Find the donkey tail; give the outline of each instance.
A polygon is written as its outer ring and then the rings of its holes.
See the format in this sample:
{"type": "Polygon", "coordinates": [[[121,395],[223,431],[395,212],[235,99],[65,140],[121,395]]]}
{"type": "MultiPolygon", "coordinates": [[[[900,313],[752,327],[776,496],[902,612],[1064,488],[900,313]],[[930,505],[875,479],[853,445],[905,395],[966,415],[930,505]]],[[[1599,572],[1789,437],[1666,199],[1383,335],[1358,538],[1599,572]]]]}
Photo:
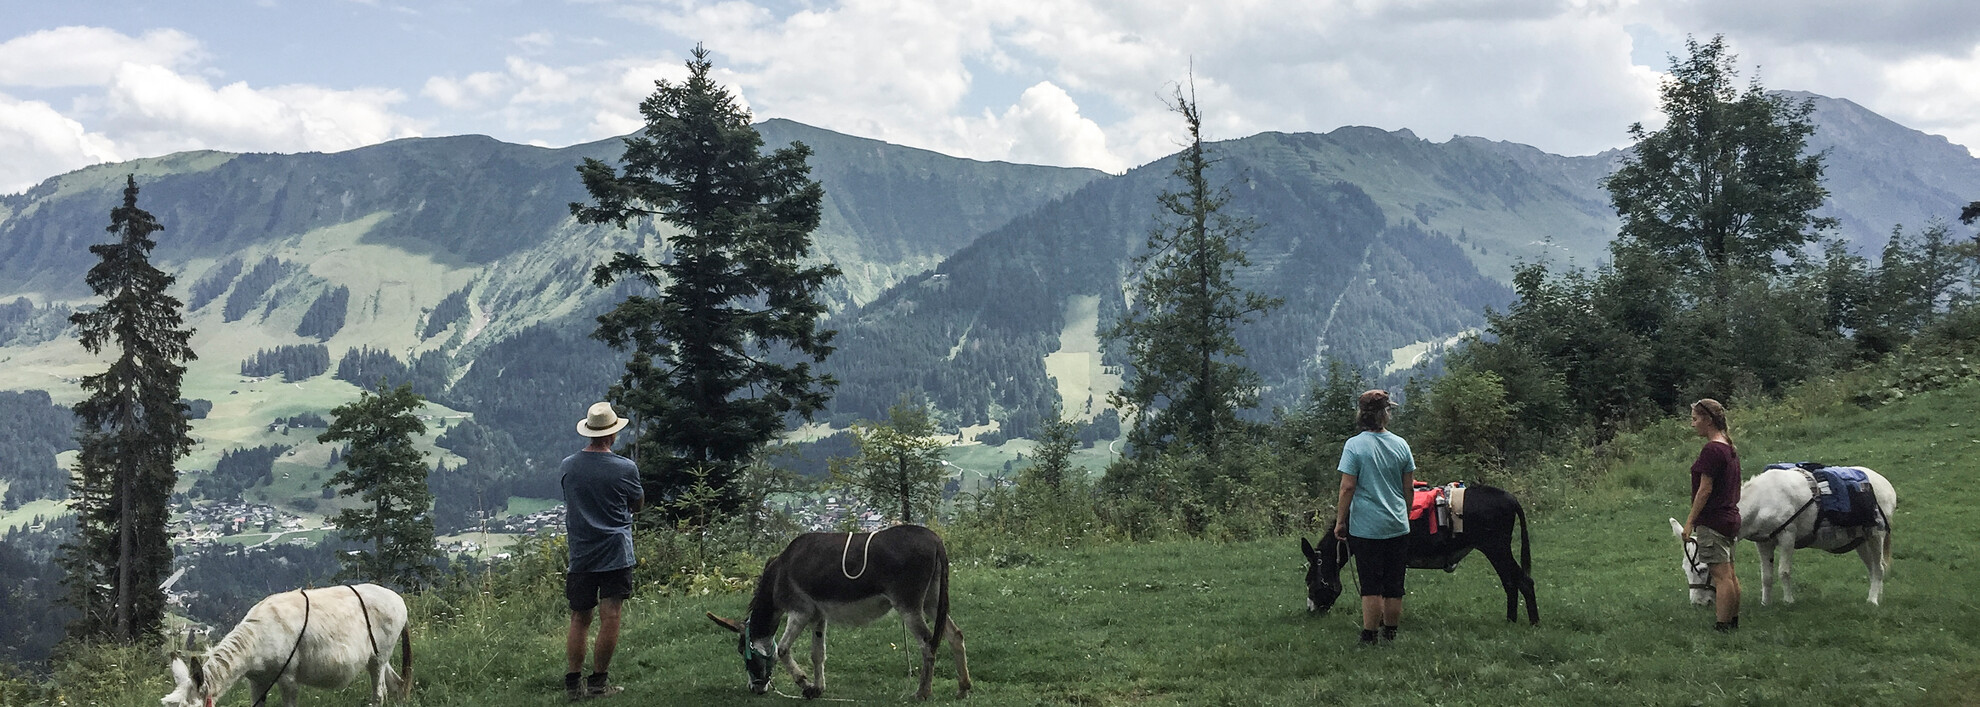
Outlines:
{"type": "Polygon", "coordinates": [[[945,548],[938,547],[937,564],[937,584],[938,594],[933,625],[931,631],[933,635],[930,647],[931,652],[939,649],[944,635],[948,632],[950,608],[949,588],[950,568],[945,548]]]}
{"type": "Polygon", "coordinates": [[[1892,535],[1888,527],[1884,533],[1883,544],[1883,551],[1880,558],[1880,571],[1887,575],[1892,557],[1892,535]]]}
{"type": "Polygon", "coordinates": [[[412,644],[409,626],[402,628],[400,640],[401,650],[401,668],[400,672],[401,688],[401,699],[410,699],[413,683],[413,662],[412,644]]]}

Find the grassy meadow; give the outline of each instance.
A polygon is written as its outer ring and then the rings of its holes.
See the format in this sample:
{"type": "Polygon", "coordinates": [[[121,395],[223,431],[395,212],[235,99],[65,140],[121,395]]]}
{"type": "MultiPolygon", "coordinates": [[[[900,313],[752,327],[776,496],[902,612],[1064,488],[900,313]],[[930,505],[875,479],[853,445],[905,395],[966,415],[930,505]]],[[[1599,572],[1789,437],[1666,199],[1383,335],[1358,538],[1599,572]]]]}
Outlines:
{"type": "MultiPolygon", "coordinates": [[[[1980,385],[1915,396],[1875,411],[1848,405],[1816,383],[1791,402],[1735,411],[1733,432],[1750,475],[1769,461],[1810,459],[1869,466],[1885,474],[1900,491],[1892,567],[1881,607],[1866,604],[1867,576],[1857,557],[1808,551],[1797,555],[1795,605],[1761,606],[1756,552],[1743,542],[1736,557],[1747,597],[1738,634],[1714,633],[1710,608],[1688,604],[1666,518],[1683,512],[1687,464],[1699,444],[1676,420],[1615,443],[1625,459],[1597,480],[1535,499],[1531,533],[1542,624],[1505,623],[1502,593],[1486,562],[1473,556],[1454,573],[1412,571],[1401,639],[1372,649],[1356,647],[1357,615],[1346,605],[1327,615],[1306,612],[1297,538],[1237,542],[1179,541],[995,553],[991,559],[958,558],[952,588],[955,617],[966,633],[977,704],[1672,704],[1980,704],[1980,613],[1972,583],[1980,548],[1965,489],[1980,461],[1980,385]]],[[[564,615],[557,578],[546,574],[523,590],[443,607],[435,597],[415,599],[416,705],[547,705],[559,703],[564,615]]],[[[748,695],[731,635],[710,624],[701,613],[740,614],[748,594],[717,591],[686,596],[641,595],[632,601],[612,676],[628,690],[613,701],[645,705],[777,704],[786,697],[748,695]]],[[[901,702],[911,686],[903,631],[891,617],[864,628],[832,631],[826,698],[871,703],[901,702]]],[[[101,672],[102,698],[71,691],[68,704],[151,705],[168,690],[165,668],[153,656],[101,672]]],[[[368,688],[358,685],[335,694],[305,693],[303,704],[361,704],[368,688]]],[[[953,700],[954,671],[945,651],[936,671],[936,700],[953,700]]],[[[238,687],[223,703],[245,706],[252,697],[238,687]]],[[[781,668],[773,688],[796,694],[781,668]]]]}

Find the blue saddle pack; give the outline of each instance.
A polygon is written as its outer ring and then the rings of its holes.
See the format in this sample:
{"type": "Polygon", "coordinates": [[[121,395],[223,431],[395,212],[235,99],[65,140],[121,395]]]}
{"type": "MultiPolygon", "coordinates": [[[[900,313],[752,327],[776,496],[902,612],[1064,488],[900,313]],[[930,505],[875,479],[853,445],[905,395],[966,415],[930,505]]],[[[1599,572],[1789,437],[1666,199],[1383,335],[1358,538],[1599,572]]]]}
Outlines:
{"type": "Polygon", "coordinates": [[[1817,462],[1768,464],[1768,469],[1797,468],[1805,471],[1814,479],[1815,503],[1819,521],[1840,527],[1858,527],[1883,524],[1872,487],[1865,470],[1859,467],[1828,466],[1817,462]]]}
{"type": "Polygon", "coordinates": [[[1853,507],[1859,495],[1870,493],[1868,478],[1861,469],[1850,467],[1826,467],[1809,472],[1816,478],[1818,511],[1831,517],[1848,518],[1856,516],[1859,509],[1853,507]]]}

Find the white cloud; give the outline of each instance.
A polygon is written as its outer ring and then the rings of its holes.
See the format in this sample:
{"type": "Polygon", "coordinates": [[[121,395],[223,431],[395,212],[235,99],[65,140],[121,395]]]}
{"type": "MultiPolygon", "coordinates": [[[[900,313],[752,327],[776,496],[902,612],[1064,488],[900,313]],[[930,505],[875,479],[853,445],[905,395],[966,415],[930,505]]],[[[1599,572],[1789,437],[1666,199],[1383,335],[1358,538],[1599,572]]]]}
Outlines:
{"type": "Polygon", "coordinates": [[[82,124],[61,114],[47,104],[39,101],[23,101],[0,93],[0,153],[9,157],[0,161],[0,193],[18,193],[48,176],[89,164],[122,159],[120,154],[110,140],[86,130],[82,124]]]}
{"type": "Polygon", "coordinates": [[[1106,133],[1095,122],[1082,116],[1078,106],[1066,92],[1049,82],[1042,82],[1026,90],[1017,102],[1000,115],[986,115],[981,120],[961,121],[965,142],[973,156],[984,159],[996,159],[1035,164],[1092,167],[1118,173],[1131,165],[1108,149],[1106,133]]]}
{"type": "Polygon", "coordinates": [[[1966,57],[1920,57],[1891,65],[1884,69],[1883,91],[1875,102],[1887,111],[1887,116],[1917,129],[1946,136],[1954,142],[1969,147],[1969,153],[1980,152],[1980,94],[1980,46],[1975,46],[1966,57]]]}
{"type": "Polygon", "coordinates": [[[436,101],[444,107],[453,110],[465,110],[478,108],[495,99],[504,98],[512,88],[512,82],[506,74],[495,72],[476,72],[459,79],[437,76],[429,78],[420,94],[436,101]]]}
{"type": "MultiPolygon", "coordinates": [[[[582,21],[509,23],[484,39],[501,60],[442,66],[410,64],[377,88],[259,87],[225,79],[227,66],[211,66],[198,40],[169,29],[134,36],[79,26],[42,31],[0,43],[0,81],[128,157],[154,149],[325,149],[423,132],[483,132],[521,143],[565,145],[630,133],[644,124],[636,108],[658,78],[682,79],[685,50],[698,40],[715,52],[717,81],[737,92],[758,118],[784,117],[836,131],[968,157],[1120,169],[1157,159],[1178,149],[1183,127],[1163,99],[1192,72],[1209,139],[1233,139],[1268,130],[1325,132],[1347,124],[1409,130],[1436,141],[1457,133],[1522,142],[1569,155],[1625,145],[1627,124],[1656,119],[1656,87],[1665,51],[1724,30],[1743,68],[1769,86],[1844,97],[1914,127],[1980,146],[1980,4],[1965,0],[1892,0],[1888,7],[1837,0],[1759,0],[1752,7],[1699,0],[1317,0],[797,0],[581,0],[501,12],[577,13],[582,21]],[[51,88],[80,86],[66,107],[51,88]]],[[[392,52],[397,34],[309,38],[327,47],[376,42],[371,51],[392,52]]],[[[474,12],[436,13],[409,22],[448,23],[448,31],[474,32],[474,12]]]]}
{"type": "Polygon", "coordinates": [[[217,149],[235,151],[337,151],[420,134],[417,125],[390,109],[403,98],[395,91],[376,89],[336,90],[306,85],[286,85],[257,90],[240,81],[215,88],[201,78],[179,74],[162,67],[127,65],[119,70],[104,94],[105,124],[116,134],[145,154],[184,149],[217,149]]]}
{"type": "Polygon", "coordinates": [[[188,64],[202,56],[199,43],[188,35],[172,29],[153,30],[134,38],[110,29],[94,27],[71,26],[35,32],[0,43],[0,85],[34,87],[39,88],[101,85],[110,81],[119,67],[128,64],[174,67],[188,64]]]}
{"type": "Polygon", "coordinates": [[[0,44],[0,82],[68,95],[71,106],[64,111],[45,101],[23,100],[0,93],[0,153],[8,156],[0,170],[0,190],[17,191],[51,175],[96,163],[194,149],[283,152],[344,150],[421,133],[421,124],[393,110],[404,98],[395,90],[370,88],[343,90],[300,84],[258,88],[239,81],[216,87],[201,75],[203,51],[197,40],[174,30],[153,30],[135,38],[103,28],[65,27],[21,36],[0,44]]]}

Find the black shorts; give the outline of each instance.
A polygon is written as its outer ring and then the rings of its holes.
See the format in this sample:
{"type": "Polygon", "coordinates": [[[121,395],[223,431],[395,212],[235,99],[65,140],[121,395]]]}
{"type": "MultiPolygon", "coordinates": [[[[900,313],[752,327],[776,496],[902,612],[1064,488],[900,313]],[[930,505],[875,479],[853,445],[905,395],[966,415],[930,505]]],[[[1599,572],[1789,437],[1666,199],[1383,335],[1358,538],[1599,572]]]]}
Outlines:
{"type": "Polygon", "coordinates": [[[566,595],[572,612],[586,612],[596,607],[603,598],[621,600],[631,597],[633,588],[632,566],[619,569],[597,572],[586,572],[566,573],[566,595]]]}
{"type": "Polygon", "coordinates": [[[1385,539],[1368,539],[1350,535],[1349,542],[1354,555],[1361,596],[1379,596],[1385,598],[1400,598],[1404,596],[1404,576],[1406,571],[1410,536],[1406,535],[1385,539]]]}

